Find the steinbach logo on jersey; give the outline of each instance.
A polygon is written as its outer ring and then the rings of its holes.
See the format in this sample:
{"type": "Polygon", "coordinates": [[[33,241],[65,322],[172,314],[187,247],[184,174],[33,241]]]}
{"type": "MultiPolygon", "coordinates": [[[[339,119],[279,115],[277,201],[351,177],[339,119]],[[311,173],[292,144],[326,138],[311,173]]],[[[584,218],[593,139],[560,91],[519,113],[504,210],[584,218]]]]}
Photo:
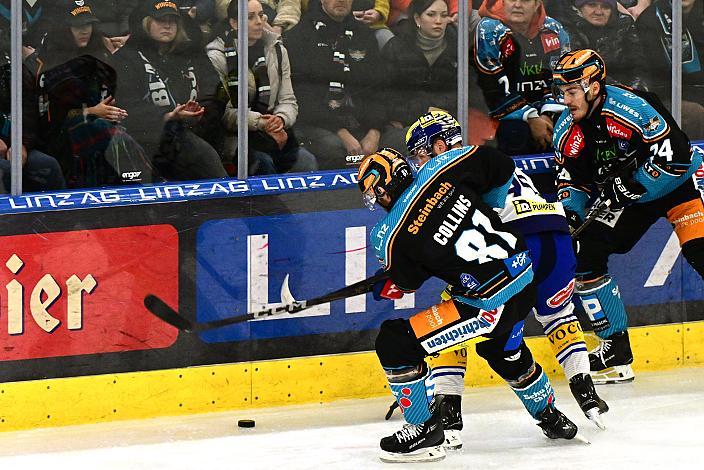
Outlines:
{"type": "Polygon", "coordinates": [[[560,49],[560,41],[558,35],[554,33],[546,33],[541,35],[541,39],[543,47],[545,53],[560,49]]]}
{"type": "Polygon", "coordinates": [[[576,280],[572,279],[567,286],[562,289],[546,301],[547,305],[552,308],[558,308],[564,305],[571,300],[573,293],[576,280]]]}
{"type": "Polygon", "coordinates": [[[619,139],[630,140],[632,134],[631,130],[610,118],[606,117],[605,121],[606,121],[607,128],[609,135],[615,138],[619,139]]]}
{"type": "Polygon", "coordinates": [[[569,157],[574,158],[578,157],[585,145],[585,139],[584,135],[579,127],[574,127],[570,132],[570,134],[564,146],[564,154],[569,157]]]}
{"type": "Polygon", "coordinates": [[[407,228],[408,232],[414,235],[418,234],[421,227],[427,219],[427,218],[435,207],[446,199],[453,191],[454,186],[448,182],[442,182],[438,189],[433,195],[433,196],[425,200],[425,205],[418,210],[419,214],[411,223],[407,228]]]}

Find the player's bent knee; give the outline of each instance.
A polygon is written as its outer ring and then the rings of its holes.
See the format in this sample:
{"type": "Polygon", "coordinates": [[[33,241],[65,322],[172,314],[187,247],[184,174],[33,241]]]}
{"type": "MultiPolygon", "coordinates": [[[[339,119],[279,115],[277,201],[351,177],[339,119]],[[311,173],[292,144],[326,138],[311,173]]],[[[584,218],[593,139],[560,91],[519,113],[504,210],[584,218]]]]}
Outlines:
{"type": "Polygon", "coordinates": [[[478,354],[487,361],[490,367],[505,380],[510,383],[517,381],[529,371],[533,365],[534,361],[531,352],[523,340],[518,349],[507,351],[504,350],[505,339],[494,338],[477,344],[476,349],[478,354]]]}
{"type": "Polygon", "coordinates": [[[393,368],[414,366],[422,363],[426,353],[420,346],[418,341],[410,330],[410,325],[407,320],[398,319],[384,321],[381,326],[378,335],[376,339],[375,348],[381,364],[385,369],[389,368],[393,368]]]}

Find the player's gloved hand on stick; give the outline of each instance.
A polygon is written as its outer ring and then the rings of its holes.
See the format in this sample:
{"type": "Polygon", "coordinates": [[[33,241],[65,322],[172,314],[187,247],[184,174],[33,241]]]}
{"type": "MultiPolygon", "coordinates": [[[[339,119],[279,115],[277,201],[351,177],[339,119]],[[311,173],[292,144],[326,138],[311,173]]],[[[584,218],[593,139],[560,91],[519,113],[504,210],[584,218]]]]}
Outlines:
{"type": "Polygon", "coordinates": [[[646,190],[642,185],[633,179],[632,175],[621,174],[616,176],[611,180],[605,183],[601,190],[600,199],[606,204],[608,200],[608,207],[612,210],[620,210],[636,202],[645,194],[646,190]]]}
{"type": "MultiPolygon", "coordinates": [[[[388,299],[393,300],[403,298],[404,292],[398,288],[390,278],[386,278],[376,282],[373,287],[373,296],[375,300],[379,301],[384,299],[388,299]]],[[[377,274],[383,271],[384,270],[378,270],[377,274]]]]}
{"type": "Polygon", "coordinates": [[[571,233],[582,225],[583,221],[582,219],[576,211],[568,210],[570,209],[565,209],[565,213],[569,227],[571,233]]]}

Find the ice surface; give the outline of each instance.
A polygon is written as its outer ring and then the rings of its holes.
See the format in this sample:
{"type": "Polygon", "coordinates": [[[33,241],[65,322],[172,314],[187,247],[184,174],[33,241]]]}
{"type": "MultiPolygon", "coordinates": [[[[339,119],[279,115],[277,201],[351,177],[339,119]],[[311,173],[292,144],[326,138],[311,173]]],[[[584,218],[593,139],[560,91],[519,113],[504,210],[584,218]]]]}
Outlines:
{"type": "Polygon", "coordinates": [[[34,469],[51,470],[71,469],[122,470],[182,469],[193,470],[224,469],[372,469],[376,468],[481,469],[655,469],[704,468],[704,367],[638,374],[635,383],[598,387],[612,409],[605,417],[608,430],[600,431],[580,413],[564,381],[555,384],[558,407],[579,425],[581,433],[591,440],[591,445],[562,441],[551,441],[545,438],[507,386],[466,390],[463,402],[464,428],[462,435],[465,444],[461,451],[449,453],[445,461],[429,464],[383,464],[377,458],[378,440],[401,426],[398,413],[389,423],[383,420],[391,398],[344,401],[330,404],[255,410],[59,428],[0,434],[0,468],[16,470],[34,469]],[[237,428],[237,419],[256,419],[256,427],[252,429],[237,428]]]}

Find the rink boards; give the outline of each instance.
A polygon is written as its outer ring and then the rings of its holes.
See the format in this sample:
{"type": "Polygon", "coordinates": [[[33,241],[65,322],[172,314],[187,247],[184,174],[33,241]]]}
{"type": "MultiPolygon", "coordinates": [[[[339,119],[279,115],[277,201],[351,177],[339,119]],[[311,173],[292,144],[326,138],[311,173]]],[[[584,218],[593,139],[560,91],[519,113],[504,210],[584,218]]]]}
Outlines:
{"type": "MultiPolygon", "coordinates": [[[[143,296],[153,292],[193,321],[209,321],[263,308],[280,301],[280,289],[286,274],[296,299],[309,299],[373,275],[379,265],[367,247],[367,236],[383,212],[362,209],[352,169],[301,176],[279,176],[242,181],[202,182],[0,198],[2,229],[0,316],[2,343],[0,350],[0,431],[26,428],[372,396],[387,393],[385,381],[372,350],[376,331],[384,319],[408,316],[435,303],[441,284],[431,281],[419,291],[396,302],[375,302],[368,294],[328,304],[282,318],[243,323],[196,335],[181,333],[150,315],[142,305],[143,296]]],[[[704,364],[704,284],[682,258],[667,222],[656,224],[628,255],[612,257],[611,265],[629,311],[637,370],[704,364]]],[[[527,322],[529,344],[549,372],[558,368],[536,322],[527,322]]],[[[551,159],[538,155],[517,161],[543,184],[549,180],[551,159]]],[[[498,380],[470,350],[468,384],[485,385],[498,380]]],[[[694,177],[704,192],[704,168],[694,177]]]]}

